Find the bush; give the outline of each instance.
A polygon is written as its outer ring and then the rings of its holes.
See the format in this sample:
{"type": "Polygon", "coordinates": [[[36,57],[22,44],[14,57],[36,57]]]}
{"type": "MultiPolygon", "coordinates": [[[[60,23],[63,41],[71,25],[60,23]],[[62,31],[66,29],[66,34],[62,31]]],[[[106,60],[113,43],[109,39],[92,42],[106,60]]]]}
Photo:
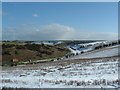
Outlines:
{"type": "Polygon", "coordinates": [[[17,50],[16,52],[15,50],[15,54],[18,54],[17,50]]]}
{"type": "Polygon", "coordinates": [[[37,56],[42,57],[42,54],[40,53],[38,53],[37,56]]]}
{"type": "Polygon", "coordinates": [[[10,48],[16,46],[13,44],[2,44],[2,49],[6,48],[10,48]]]}
{"type": "Polygon", "coordinates": [[[23,45],[18,45],[17,44],[16,49],[25,49],[27,48],[23,45]]]}
{"type": "Polygon", "coordinates": [[[3,55],[11,55],[9,51],[4,51],[3,49],[2,54],[3,55]]]}

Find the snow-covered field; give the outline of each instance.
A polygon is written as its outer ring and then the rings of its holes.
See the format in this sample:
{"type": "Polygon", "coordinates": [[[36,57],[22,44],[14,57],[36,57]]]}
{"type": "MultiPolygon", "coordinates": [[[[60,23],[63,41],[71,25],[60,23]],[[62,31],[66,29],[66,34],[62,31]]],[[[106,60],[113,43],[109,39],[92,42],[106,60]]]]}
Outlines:
{"type": "MultiPolygon", "coordinates": [[[[71,59],[75,59],[88,58],[93,58],[106,57],[114,56],[118,56],[119,52],[118,54],[118,48],[114,46],[114,48],[109,49],[109,48],[101,50],[98,50],[86,53],[77,55],[78,56],[71,57],[71,59]]],[[[74,52],[75,52],[75,51],[74,50],[74,52]]]]}
{"type": "Polygon", "coordinates": [[[107,59],[91,60],[84,62],[74,63],[66,64],[54,65],[50,66],[50,65],[45,66],[27,67],[17,67],[13,69],[9,70],[6,70],[2,71],[2,83],[0,83],[0,86],[7,87],[14,87],[22,88],[20,87],[27,88],[102,88],[100,87],[107,88],[116,88],[118,83],[118,58],[115,58],[111,59],[107,59]]]}

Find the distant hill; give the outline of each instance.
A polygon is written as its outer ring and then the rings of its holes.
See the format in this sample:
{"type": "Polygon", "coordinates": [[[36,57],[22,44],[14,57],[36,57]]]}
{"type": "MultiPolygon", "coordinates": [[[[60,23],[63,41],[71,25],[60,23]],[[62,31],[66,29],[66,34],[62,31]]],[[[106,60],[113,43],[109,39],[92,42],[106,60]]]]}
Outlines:
{"type": "Polygon", "coordinates": [[[11,44],[7,43],[3,43],[2,46],[2,65],[6,65],[4,64],[10,65],[12,59],[16,58],[21,60],[23,61],[34,60],[38,60],[50,58],[61,57],[68,53],[69,51],[69,50],[63,47],[55,46],[51,45],[39,44],[14,44],[16,43],[11,44]]]}

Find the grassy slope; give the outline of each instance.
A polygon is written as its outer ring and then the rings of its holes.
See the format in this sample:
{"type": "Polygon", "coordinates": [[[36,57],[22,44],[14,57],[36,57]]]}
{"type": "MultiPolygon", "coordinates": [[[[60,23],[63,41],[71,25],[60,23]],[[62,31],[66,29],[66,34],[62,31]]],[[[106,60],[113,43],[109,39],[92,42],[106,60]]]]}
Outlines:
{"type": "MultiPolygon", "coordinates": [[[[56,46],[46,45],[42,45],[44,46],[40,45],[36,47],[38,49],[34,50],[35,46],[33,46],[33,50],[29,49],[27,45],[25,49],[17,49],[16,46],[11,47],[7,48],[3,48],[2,61],[3,66],[5,64],[10,64],[12,59],[15,58],[22,59],[20,60],[26,61],[30,59],[33,60],[47,59],[48,58],[61,57],[65,55],[65,54],[69,52],[69,50],[67,49],[56,46]],[[5,52],[9,52],[9,54],[3,53],[5,52]],[[37,50],[39,51],[36,51],[37,50]]],[[[21,47],[25,44],[19,44],[19,47],[21,47]]],[[[9,45],[7,42],[6,45],[9,45]]]]}

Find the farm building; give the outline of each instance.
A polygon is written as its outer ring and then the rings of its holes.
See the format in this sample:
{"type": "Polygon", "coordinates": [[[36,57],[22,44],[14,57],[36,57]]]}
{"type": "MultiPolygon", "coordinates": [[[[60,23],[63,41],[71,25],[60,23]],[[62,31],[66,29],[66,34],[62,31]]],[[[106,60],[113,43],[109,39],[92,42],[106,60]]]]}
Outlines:
{"type": "Polygon", "coordinates": [[[15,62],[22,61],[20,59],[16,59],[16,58],[11,61],[15,62]]]}

